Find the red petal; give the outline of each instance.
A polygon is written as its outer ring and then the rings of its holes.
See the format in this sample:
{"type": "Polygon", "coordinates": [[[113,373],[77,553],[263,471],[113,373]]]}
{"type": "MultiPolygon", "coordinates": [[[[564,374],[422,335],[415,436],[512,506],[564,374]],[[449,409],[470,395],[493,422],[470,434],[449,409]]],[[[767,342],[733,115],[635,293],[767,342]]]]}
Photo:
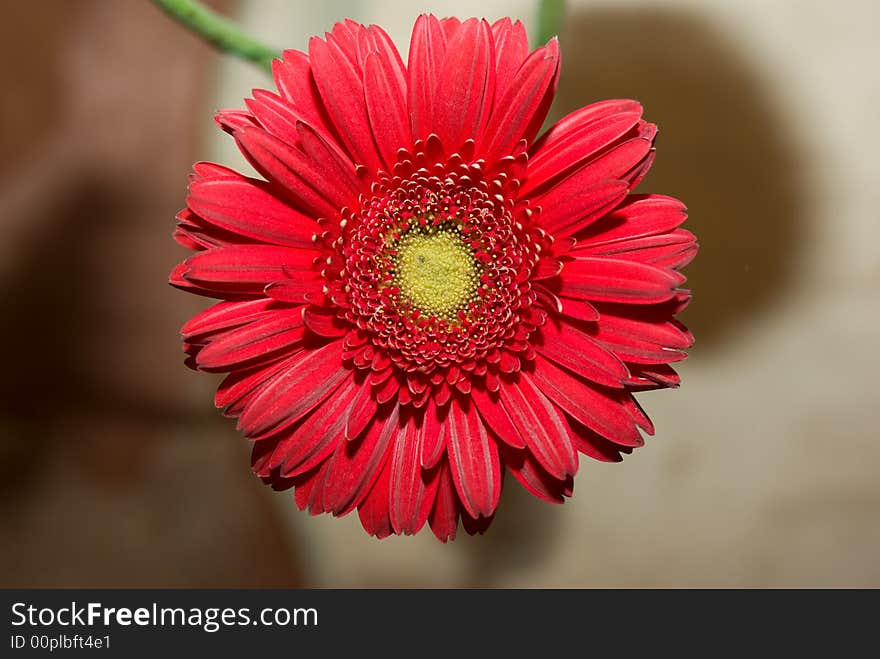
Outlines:
{"type": "Polygon", "coordinates": [[[599,323],[594,338],[626,361],[642,364],[661,364],[683,359],[687,356],[683,351],[693,345],[693,335],[679,322],[672,320],[658,322],[647,319],[624,318],[604,313],[599,323]]]}
{"type": "Polygon", "coordinates": [[[233,372],[222,381],[215,395],[215,406],[219,408],[225,408],[224,415],[230,417],[239,415],[246,404],[257,394],[259,389],[289,367],[290,363],[297,356],[290,357],[271,365],[265,365],[249,370],[233,372]]]}
{"type": "Polygon", "coordinates": [[[177,243],[185,248],[193,251],[197,251],[220,245],[217,243],[207,243],[198,236],[193,234],[189,228],[178,226],[173,232],[172,237],[177,243]]]}
{"type": "Polygon", "coordinates": [[[422,469],[421,465],[422,443],[424,435],[421,428],[417,427],[416,418],[410,417],[403,430],[398,433],[391,457],[392,470],[391,481],[390,513],[393,527],[398,534],[416,534],[426,522],[435,498],[437,483],[437,470],[430,472],[422,469]]]}
{"type": "Polygon", "coordinates": [[[265,442],[255,443],[251,451],[251,466],[253,473],[263,478],[273,478],[272,468],[268,465],[275,447],[274,442],[265,442]]]}
{"type": "Polygon", "coordinates": [[[318,253],[314,251],[262,245],[238,245],[215,248],[195,254],[184,262],[183,278],[206,289],[222,293],[261,293],[266,285],[274,281],[285,280],[294,274],[305,282],[317,285],[317,273],[312,270],[312,264],[318,253]]]}
{"type": "MultiPolygon", "coordinates": [[[[546,190],[531,196],[532,205],[542,207],[543,221],[550,222],[554,212],[561,213],[566,219],[573,215],[569,200],[577,198],[581,190],[609,182],[623,179],[626,172],[646,157],[652,146],[650,140],[635,138],[624,142],[574,170],[546,190]]],[[[524,187],[519,193],[520,198],[524,198],[528,193],[524,187]]],[[[559,222],[563,224],[569,223],[569,218],[559,222]]]]}
{"type": "Polygon", "coordinates": [[[577,470],[577,456],[572,446],[563,420],[553,406],[534,384],[528,374],[523,373],[517,382],[503,383],[499,391],[501,403],[529,450],[549,473],[557,479],[563,479],[577,470]]]}
{"type": "Polygon", "coordinates": [[[584,300],[576,300],[569,298],[561,300],[562,309],[560,313],[565,316],[578,320],[586,322],[593,322],[599,319],[599,313],[594,306],[584,300]]]}
{"type": "Polygon", "coordinates": [[[264,294],[275,301],[294,304],[299,304],[308,301],[309,295],[315,293],[322,283],[317,272],[310,276],[300,276],[271,283],[264,288],[264,294]]]}
{"type": "Polygon", "coordinates": [[[431,397],[425,407],[422,423],[420,427],[421,439],[421,466],[425,469],[432,469],[446,453],[446,445],[447,439],[446,434],[448,407],[438,407],[431,397]]]}
{"type": "Polygon", "coordinates": [[[551,503],[563,503],[565,497],[571,496],[573,489],[573,476],[569,475],[563,480],[556,479],[546,472],[528,451],[508,451],[504,453],[505,464],[507,468],[525,489],[538,498],[551,503]]]}
{"type": "Polygon", "coordinates": [[[200,251],[217,247],[234,245],[258,243],[262,244],[266,241],[249,238],[237,233],[223,229],[193,213],[190,209],[186,208],[177,215],[179,221],[174,235],[176,240],[184,246],[195,251],[200,251]]]}
{"type": "Polygon", "coordinates": [[[385,380],[383,385],[378,386],[375,390],[375,397],[379,404],[384,404],[393,400],[396,398],[401,390],[401,384],[396,376],[385,380]]]}
{"type": "Polygon", "coordinates": [[[343,21],[335,23],[331,31],[331,35],[327,35],[338,47],[340,51],[348,60],[362,71],[365,54],[363,46],[367,33],[367,28],[361,24],[351,19],[347,18],[343,21]]]}
{"type": "Polygon", "coordinates": [[[591,104],[574,111],[564,117],[545,132],[535,143],[530,150],[531,154],[537,156],[539,152],[551,152],[580,132],[588,132],[598,128],[622,114],[635,114],[636,118],[631,125],[636,125],[642,113],[642,106],[636,101],[624,99],[610,99],[591,104]]]}
{"type": "Polygon", "coordinates": [[[299,310],[286,310],[272,311],[268,316],[254,321],[242,327],[231,330],[204,348],[197,357],[197,362],[204,371],[222,371],[235,370],[272,360],[284,353],[298,348],[304,333],[302,317],[299,310]]]}
{"type": "Polygon", "coordinates": [[[327,35],[327,42],[313,37],[309,42],[309,52],[313,75],[327,111],[340,137],[356,164],[362,164],[375,171],[382,166],[374,145],[369,122],[363,84],[363,74],[357,62],[345,53],[345,42],[336,35],[327,35]]]}
{"type": "Polygon", "coordinates": [[[563,263],[558,259],[544,257],[542,256],[531,274],[531,281],[537,281],[554,277],[560,274],[563,269],[563,263]]]}
{"type": "MultiPolygon", "coordinates": [[[[508,414],[501,405],[497,396],[493,396],[481,388],[472,389],[471,397],[474,402],[485,425],[504,442],[513,448],[525,448],[526,444],[520,433],[508,414]]],[[[500,386],[507,386],[503,382],[500,386]]]]}
{"type": "Polygon", "coordinates": [[[503,96],[498,96],[483,142],[482,151],[487,162],[491,163],[503,156],[511,154],[517,144],[523,139],[531,141],[539,129],[546,116],[555,91],[559,72],[559,52],[558,41],[554,38],[544,47],[535,50],[524,62],[503,96]]]}
{"type": "Polygon", "coordinates": [[[560,295],[594,301],[647,304],[661,302],[671,299],[675,294],[675,288],[685,282],[685,278],[676,272],[640,263],[603,257],[581,257],[567,264],[561,278],[560,295]]]}
{"type": "Polygon", "coordinates": [[[278,89],[285,98],[292,103],[297,111],[307,123],[327,131],[329,124],[312,73],[308,56],[304,53],[294,50],[287,50],[282,53],[283,60],[274,60],[272,65],[274,78],[278,89]]]}
{"type": "Polygon", "coordinates": [[[628,393],[622,392],[615,394],[616,398],[611,397],[611,390],[607,393],[602,393],[587,383],[566,372],[539,355],[535,362],[534,381],[551,400],[574,418],[606,438],[624,446],[641,446],[644,442],[631,417],[621,401],[628,393]]]}
{"type": "MultiPolygon", "coordinates": [[[[360,388],[352,378],[338,388],[336,393],[319,406],[287,436],[281,440],[273,454],[270,467],[281,469],[281,475],[285,477],[297,476],[308,471],[325,460],[334,449],[344,441],[343,431],[347,414],[360,388]]],[[[259,441],[271,441],[267,439],[259,441]]]]}
{"type": "Polygon", "coordinates": [[[399,424],[399,411],[396,405],[391,407],[387,418],[376,418],[371,426],[360,440],[343,443],[329,460],[328,479],[323,498],[323,510],[339,515],[345,515],[361,502],[377,478],[381,469],[389,455],[389,445],[403,429],[399,424]]]}
{"type": "Polygon", "coordinates": [[[348,441],[357,439],[366,428],[371,420],[375,417],[379,409],[378,404],[371,394],[369,385],[365,382],[362,383],[355,399],[347,415],[344,434],[348,441]]]}
{"type": "Polygon", "coordinates": [[[556,238],[562,238],[575,234],[612,211],[626,196],[628,189],[626,182],[614,180],[610,180],[587,187],[579,187],[561,186],[557,193],[544,198],[540,218],[542,228],[556,238]]]}
{"type": "MultiPolygon", "coordinates": [[[[502,372],[509,374],[519,371],[521,363],[520,358],[507,350],[501,349],[500,356],[499,367],[502,372]]],[[[461,380],[456,384],[460,390],[462,382],[467,382],[467,390],[462,393],[469,393],[470,389],[470,380],[461,380]]]]}
{"type": "Polygon", "coordinates": [[[429,516],[429,524],[436,537],[443,543],[455,539],[459,515],[459,506],[448,464],[444,461],[440,466],[440,471],[438,477],[438,487],[434,506],[429,516]]]}
{"type": "Polygon", "coordinates": [[[496,59],[496,94],[500,98],[507,92],[518,70],[529,55],[528,39],[524,25],[518,20],[512,23],[510,18],[505,17],[492,24],[492,29],[496,59]]]}
{"type": "Polygon", "coordinates": [[[698,249],[695,236],[689,232],[681,229],[677,229],[669,233],[626,240],[607,245],[592,247],[586,247],[576,253],[580,256],[589,254],[605,255],[620,259],[631,260],[663,268],[678,269],[688,264],[694,257],[698,249]]]}
{"type": "Polygon", "coordinates": [[[446,17],[439,20],[447,40],[447,42],[458,32],[462,25],[462,23],[457,17],[446,17]]]}
{"type": "Polygon", "coordinates": [[[248,435],[259,435],[271,430],[279,431],[300,419],[334,391],[352,373],[342,365],[341,354],[342,350],[341,341],[334,341],[314,350],[307,349],[293,357],[286,372],[265,387],[254,399],[249,402],[239,420],[239,427],[248,435]]]}
{"type": "MultiPolygon", "coordinates": [[[[565,126],[566,119],[555,126],[531,149],[527,177],[520,192],[520,196],[532,195],[533,191],[545,188],[577,168],[594,159],[605,150],[619,141],[627,135],[632,135],[632,130],[638,123],[642,111],[641,106],[634,102],[625,102],[611,114],[587,114],[582,120],[572,122],[567,129],[560,129],[560,125],[565,126]]],[[[622,166],[617,175],[608,178],[619,178],[642,158],[638,157],[627,165],[622,166]]]]}
{"type": "Polygon", "coordinates": [[[439,21],[433,15],[421,15],[417,19],[413,30],[409,53],[407,95],[413,140],[425,140],[433,131],[438,100],[436,93],[439,80],[442,74],[446,51],[446,39],[439,21]]]}
{"type": "Polygon", "coordinates": [[[445,407],[451,398],[452,391],[449,385],[444,380],[440,385],[435,394],[435,401],[438,406],[445,407]]]}
{"type": "Polygon", "coordinates": [[[335,141],[306,123],[300,122],[297,126],[303,152],[312,162],[313,171],[319,173],[323,178],[319,187],[317,179],[313,179],[316,189],[323,193],[325,197],[338,206],[355,206],[358,202],[360,188],[355,165],[335,141]],[[332,194],[324,189],[328,187],[332,187],[332,194]]]}
{"type": "Polygon", "coordinates": [[[258,171],[269,180],[279,185],[291,202],[303,211],[315,217],[335,218],[342,207],[350,203],[350,195],[344,186],[336,186],[334,181],[328,179],[321,165],[301,151],[281,141],[261,128],[249,127],[237,132],[235,136],[242,151],[258,171]]]}
{"type": "Polygon", "coordinates": [[[225,177],[237,179],[242,179],[246,178],[241,174],[230,168],[216,163],[205,161],[200,161],[193,164],[193,174],[191,180],[196,180],[200,178],[221,178],[225,177]]]}
{"type": "Polygon", "coordinates": [[[313,332],[321,336],[331,338],[340,337],[346,335],[350,329],[350,325],[344,320],[339,317],[336,309],[322,309],[310,304],[302,310],[302,315],[305,325],[313,332]]]}
{"type": "Polygon", "coordinates": [[[466,20],[449,40],[436,95],[437,103],[434,122],[440,140],[447,153],[455,152],[467,139],[474,139],[479,142],[492,106],[495,82],[494,49],[491,30],[487,22],[473,18],[466,20]]]}
{"type": "Polygon", "coordinates": [[[392,68],[396,71],[395,76],[399,78],[402,88],[405,89],[406,67],[398,50],[390,36],[380,27],[376,25],[369,25],[359,36],[358,43],[360,60],[363,66],[369,53],[382,53],[384,57],[390,61],[392,68]]]}
{"type": "Polygon", "coordinates": [[[316,515],[327,511],[323,504],[326,490],[330,481],[329,473],[330,461],[328,460],[319,468],[315,479],[308,497],[307,506],[311,515],[316,515]]]}
{"type": "Polygon", "coordinates": [[[578,236],[578,243],[570,254],[576,256],[578,251],[612,244],[629,239],[666,233],[678,227],[687,218],[687,209],[680,201],[671,197],[649,194],[651,195],[630,195],[623,204],[602,220],[591,225],[587,231],[578,236]]]}
{"type": "Polygon", "coordinates": [[[381,539],[391,535],[393,531],[390,514],[390,499],[391,461],[386,461],[381,473],[367,495],[358,507],[358,513],[362,526],[369,534],[381,539]]]}
{"type": "Polygon", "coordinates": [[[653,435],[655,431],[654,425],[641,406],[632,395],[623,399],[622,403],[629,413],[637,425],[649,435],[653,435]]]}
{"type": "Polygon", "coordinates": [[[373,44],[366,57],[364,67],[364,90],[371,129],[381,156],[389,172],[397,159],[397,151],[402,148],[410,149],[412,145],[410,123],[406,103],[406,73],[397,51],[385,33],[375,26],[371,26],[368,30],[371,34],[373,44]]]}
{"type": "Polygon", "coordinates": [[[272,304],[272,300],[264,299],[243,302],[219,302],[198,314],[185,323],[181,329],[181,336],[188,341],[193,341],[199,337],[243,325],[273,313],[268,307],[272,304]]]}
{"type": "Polygon", "coordinates": [[[680,385],[680,377],[673,368],[665,364],[657,364],[655,365],[638,365],[631,367],[632,375],[630,379],[630,384],[642,390],[647,389],[674,388],[680,385]]]}
{"type": "Polygon", "coordinates": [[[187,264],[184,262],[177,265],[169,275],[168,281],[170,285],[193,294],[211,297],[225,297],[229,299],[238,299],[248,296],[245,294],[232,294],[228,295],[218,294],[217,292],[203,288],[185,280],[184,276],[187,271],[187,264]]]}
{"type": "Polygon", "coordinates": [[[304,121],[304,117],[298,112],[292,104],[276,94],[262,89],[253,89],[253,99],[245,99],[246,104],[259,124],[270,133],[284,142],[292,146],[300,147],[300,139],[296,127],[297,123],[304,121]]]}
{"type": "Polygon", "coordinates": [[[549,321],[541,328],[538,340],[534,345],[538,352],[547,358],[583,377],[606,386],[618,388],[622,387],[621,381],[630,376],[626,366],[613,354],[597,343],[589,336],[567,322],[549,321]]]}
{"type": "Polygon", "coordinates": [[[656,157],[656,149],[652,148],[644,159],[621,177],[628,182],[631,190],[636,188],[647,174],[653,164],[656,157]]]}
{"type": "Polygon", "coordinates": [[[187,204],[193,212],[214,225],[252,239],[275,244],[309,249],[313,248],[312,236],[317,232],[318,226],[314,220],[296,211],[258,186],[254,180],[221,178],[197,180],[190,184],[187,204]]]}
{"type": "Polygon", "coordinates": [[[219,110],[215,116],[215,121],[226,133],[233,134],[245,127],[254,126],[258,126],[259,122],[256,119],[249,111],[239,110],[219,110]]]}
{"type": "MultiPolygon", "coordinates": [[[[547,311],[553,314],[558,314],[562,313],[563,307],[562,302],[558,296],[543,285],[539,283],[532,286],[536,294],[538,303],[547,311]]],[[[599,318],[597,313],[596,318],[599,318]]]]}
{"type": "Polygon", "coordinates": [[[501,469],[496,441],[489,437],[472,404],[467,399],[453,401],[447,421],[449,433],[447,446],[452,477],[462,503],[472,517],[489,517],[494,513],[499,498],[501,486],[501,469]]]}
{"type": "MultiPolygon", "coordinates": [[[[321,467],[308,474],[295,479],[295,486],[294,497],[296,506],[300,510],[305,510],[312,495],[312,492],[318,482],[323,482],[326,474],[327,463],[324,463],[321,467]]],[[[255,447],[255,451],[260,446],[259,442],[255,447]]]]}
{"type": "Polygon", "coordinates": [[[581,453],[600,462],[619,462],[623,459],[620,452],[631,452],[632,448],[621,446],[603,437],[572,418],[567,419],[572,432],[571,437],[574,447],[581,453]]]}

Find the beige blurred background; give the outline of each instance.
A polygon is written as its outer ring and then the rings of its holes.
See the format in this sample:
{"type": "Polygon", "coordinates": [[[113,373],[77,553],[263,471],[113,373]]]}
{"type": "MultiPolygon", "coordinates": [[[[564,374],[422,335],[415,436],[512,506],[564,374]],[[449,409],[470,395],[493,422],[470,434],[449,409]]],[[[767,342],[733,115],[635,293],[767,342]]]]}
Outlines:
{"type": "MultiPolygon", "coordinates": [[[[877,340],[880,335],[880,168],[874,124],[880,113],[880,44],[873,35],[880,15],[877,2],[671,0],[570,1],[560,36],[564,61],[555,116],[607,97],[637,97],[660,128],[657,163],[642,189],[676,195],[687,203],[703,250],[688,270],[696,298],[686,318],[698,338],[679,390],[640,396],[657,427],[656,437],[621,464],[581,463],[573,499],[559,507],[537,502],[508,479],[498,517],[487,535],[441,546],[430,534],[377,541],[363,534],[357,518],[311,517],[296,510],[289,493],[273,493],[248,472],[247,443],[211,407],[214,378],[184,368],[176,331],[202,303],[165,285],[168,270],[185,254],[169,238],[191,161],[208,158],[240,167],[241,159],[210,119],[217,107],[239,107],[252,88],[271,84],[262,72],[211,51],[144,0],[6,1],[0,26],[0,144],[0,337],[4,346],[5,374],[0,383],[0,586],[222,586],[741,587],[880,586],[880,395],[877,340]]],[[[277,46],[299,48],[343,17],[384,25],[404,52],[415,14],[514,16],[532,24],[534,1],[438,2],[226,0],[213,3],[277,46]]]]}

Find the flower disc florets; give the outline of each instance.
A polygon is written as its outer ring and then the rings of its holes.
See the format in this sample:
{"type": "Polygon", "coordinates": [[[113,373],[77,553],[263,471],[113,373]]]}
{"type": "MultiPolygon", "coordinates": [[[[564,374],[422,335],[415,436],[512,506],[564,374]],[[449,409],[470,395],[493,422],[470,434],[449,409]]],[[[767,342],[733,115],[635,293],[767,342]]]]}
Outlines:
{"type": "MultiPolygon", "coordinates": [[[[341,275],[351,303],[345,318],[369,335],[377,362],[387,357],[402,370],[428,373],[459,364],[483,374],[500,360],[499,349],[526,350],[525,338],[534,327],[528,324],[517,333],[534,298],[527,277],[537,261],[538,247],[513,215],[518,211],[508,191],[516,186],[508,172],[497,171],[486,181],[481,161],[463,163],[459,155],[448,162],[420,168],[405,176],[385,177],[372,188],[373,196],[363,200],[362,210],[347,217],[343,237],[338,243],[346,267],[341,275]]],[[[413,169],[412,161],[404,157],[396,170],[413,169]]]]}

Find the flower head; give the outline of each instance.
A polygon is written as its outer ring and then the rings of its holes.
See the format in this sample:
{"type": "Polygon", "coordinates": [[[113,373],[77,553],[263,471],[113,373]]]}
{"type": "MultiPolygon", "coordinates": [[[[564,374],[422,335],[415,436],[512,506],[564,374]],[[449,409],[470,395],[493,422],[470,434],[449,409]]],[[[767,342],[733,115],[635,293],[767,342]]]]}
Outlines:
{"type": "Polygon", "coordinates": [[[215,401],[253,443],[252,469],[276,489],[293,487],[299,508],[342,515],[357,509],[364,528],[376,536],[417,532],[427,521],[440,540],[454,538],[460,517],[468,533],[484,530],[494,516],[506,470],[534,495],[556,503],[571,495],[579,454],[611,462],[644,443],[641,431],[654,432],[632,393],[678,385],[671,363],[683,359],[693,336],[672,317],[690,301],[679,271],[696,254],[695,236],[678,228],[687,215],[681,202],[667,196],[630,194],[653,162],[656,127],[642,120],[640,104],[625,100],[603,101],[571,113],[536,140],[557,86],[560,58],[556,39],[530,53],[522,24],[505,19],[493,23],[422,16],[416,22],[406,66],[385,31],[348,21],[309,43],[309,53],[287,51],[273,66],[278,93],[255,89],[245,111],[222,111],[217,118],[262,178],[251,178],[216,164],[197,163],[174,237],[195,253],[173,270],[170,283],[184,290],[222,300],[187,322],[182,331],[188,366],[226,374],[215,401]]]}

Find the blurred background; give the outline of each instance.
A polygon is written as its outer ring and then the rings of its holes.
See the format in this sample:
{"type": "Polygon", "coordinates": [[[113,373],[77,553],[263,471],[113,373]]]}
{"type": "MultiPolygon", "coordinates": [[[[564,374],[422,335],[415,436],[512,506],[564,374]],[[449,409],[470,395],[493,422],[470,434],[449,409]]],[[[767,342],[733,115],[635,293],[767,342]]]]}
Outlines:
{"type": "MultiPolygon", "coordinates": [[[[640,400],[657,425],[657,435],[620,465],[581,461],[574,498],[561,507],[538,502],[509,478],[497,518],[487,535],[442,545],[429,533],[377,541],[364,534],[355,515],[340,519],[297,512],[290,494],[271,491],[249,472],[248,445],[211,406],[216,379],[183,367],[178,327],[205,304],[166,285],[167,272],[186,254],[170,238],[192,161],[207,159],[241,167],[241,158],[210,118],[218,107],[239,107],[252,88],[272,85],[262,71],[211,50],[145,0],[42,0],[38,4],[2,0],[0,31],[0,231],[0,331],[5,361],[0,397],[0,586],[879,587],[880,583],[880,349],[880,169],[874,125],[880,113],[878,2],[865,1],[587,0],[569,1],[560,35],[564,62],[554,118],[603,97],[637,97],[660,128],[657,164],[640,189],[683,198],[703,249],[687,271],[696,299],[684,318],[698,338],[678,391],[643,394],[640,400]]],[[[344,17],[384,25],[404,53],[416,14],[509,16],[533,23],[535,1],[446,2],[221,0],[209,4],[240,20],[252,34],[279,47],[305,48],[308,39],[344,17]]]]}

